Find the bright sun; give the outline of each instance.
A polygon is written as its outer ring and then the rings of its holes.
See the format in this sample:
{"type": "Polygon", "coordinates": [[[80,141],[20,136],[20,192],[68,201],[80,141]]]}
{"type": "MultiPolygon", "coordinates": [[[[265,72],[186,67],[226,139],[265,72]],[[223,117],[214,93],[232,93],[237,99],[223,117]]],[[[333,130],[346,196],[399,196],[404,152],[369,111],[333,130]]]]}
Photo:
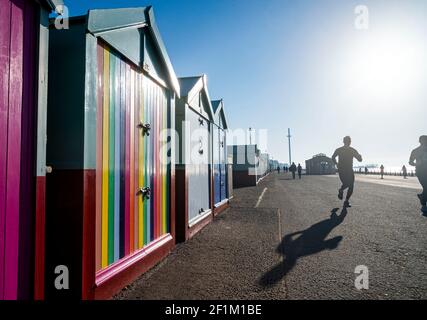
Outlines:
{"type": "Polygon", "coordinates": [[[356,42],[352,43],[350,52],[346,67],[345,76],[349,88],[355,93],[364,95],[366,98],[383,100],[394,100],[405,99],[412,94],[425,74],[426,59],[425,44],[423,38],[418,38],[411,34],[406,34],[388,31],[388,32],[367,33],[359,38],[356,42]]]}

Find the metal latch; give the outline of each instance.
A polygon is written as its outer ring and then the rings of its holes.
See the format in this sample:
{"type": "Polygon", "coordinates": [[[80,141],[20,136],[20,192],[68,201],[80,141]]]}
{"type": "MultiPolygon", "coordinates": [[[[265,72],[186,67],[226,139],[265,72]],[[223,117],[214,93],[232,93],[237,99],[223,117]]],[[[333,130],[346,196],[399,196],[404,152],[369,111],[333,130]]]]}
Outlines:
{"type": "Polygon", "coordinates": [[[203,142],[201,137],[199,140],[199,152],[198,150],[199,154],[203,154],[203,142]]]}
{"type": "Polygon", "coordinates": [[[146,123],[148,124],[143,124],[141,121],[138,125],[138,128],[142,129],[143,136],[144,135],[145,135],[149,136],[150,134],[151,127],[150,124],[146,123]]]}
{"type": "Polygon", "coordinates": [[[143,199],[145,198],[146,199],[150,199],[151,192],[151,188],[149,187],[144,187],[139,189],[137,194],[140,195],[142,195],[143,199]]]}

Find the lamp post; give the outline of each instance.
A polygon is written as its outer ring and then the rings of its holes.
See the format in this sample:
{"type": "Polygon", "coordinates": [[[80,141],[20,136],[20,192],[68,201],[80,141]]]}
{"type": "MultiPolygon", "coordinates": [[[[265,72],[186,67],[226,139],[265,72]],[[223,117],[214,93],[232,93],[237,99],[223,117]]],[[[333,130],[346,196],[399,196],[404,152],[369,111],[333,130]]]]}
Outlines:
{"type": "Polygon", "coordinates": [[[288,128],[288,135],[287,135],[289,147],[289,166],[290,166],[292,162],[291,151],[291,137],[290,128],[288,128]]]}

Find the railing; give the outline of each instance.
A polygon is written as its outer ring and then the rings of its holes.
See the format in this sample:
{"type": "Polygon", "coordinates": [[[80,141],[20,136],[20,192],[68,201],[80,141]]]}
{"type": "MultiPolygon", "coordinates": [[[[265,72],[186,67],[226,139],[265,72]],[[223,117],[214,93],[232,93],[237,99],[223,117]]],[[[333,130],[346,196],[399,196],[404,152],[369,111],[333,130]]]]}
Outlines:
{"type": "MultiPolygon", "coordinates": [[[[364,170],[360,171],[358,170],[354,170],[355,174],[366,175],[376,175],[381,176],[381,173],[379,169],[372,169],[366,173],[365,172],[364,170]]],[[[404,176],[402,171],[384,171],[383,175],[386,176],[404,176]]],[[[406,175],[408,177],[415,177],[415,171],[413,170],[409,171],[408,171],[406,175]]]]}

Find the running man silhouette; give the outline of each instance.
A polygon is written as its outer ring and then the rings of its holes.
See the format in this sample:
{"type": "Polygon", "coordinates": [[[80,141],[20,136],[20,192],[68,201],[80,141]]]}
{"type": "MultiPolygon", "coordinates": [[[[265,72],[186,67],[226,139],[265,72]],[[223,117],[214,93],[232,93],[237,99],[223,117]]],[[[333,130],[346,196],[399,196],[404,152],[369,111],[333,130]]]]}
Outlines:
{"type": "Polygon", "coordinates": [[[427,200],[427,135],[424,135],[419,138],[420,146],[412,151],[410,157],[409,164],[416,167],[416,174],[423,189],[422,193],[418,195],[422,207],[421,210],[424,216],[427,216],[427,208],[426,204],[427,200]]]}
{"type": "Polygon", "coordinates": [[[353,194],[355,177],[353,170],[353,158],[355,158],[360,162],[362,161],[362,157],[354,148],[350,147],[351,143],[351,138],[347,135],[343,140],[344,146],[336,149],[332,157],[333,162],[335,163],[338,169],[340,179],[342,183],[341,187],[338,191],[338,197],[341,201],[343,198],[344,189],[348,189],[346,197],[344,204],[345,207],[351,207],[349,200],[352,194],[353,194]],[[337,156],[339,158],[338,163],[336,160],[337,156]]]}

